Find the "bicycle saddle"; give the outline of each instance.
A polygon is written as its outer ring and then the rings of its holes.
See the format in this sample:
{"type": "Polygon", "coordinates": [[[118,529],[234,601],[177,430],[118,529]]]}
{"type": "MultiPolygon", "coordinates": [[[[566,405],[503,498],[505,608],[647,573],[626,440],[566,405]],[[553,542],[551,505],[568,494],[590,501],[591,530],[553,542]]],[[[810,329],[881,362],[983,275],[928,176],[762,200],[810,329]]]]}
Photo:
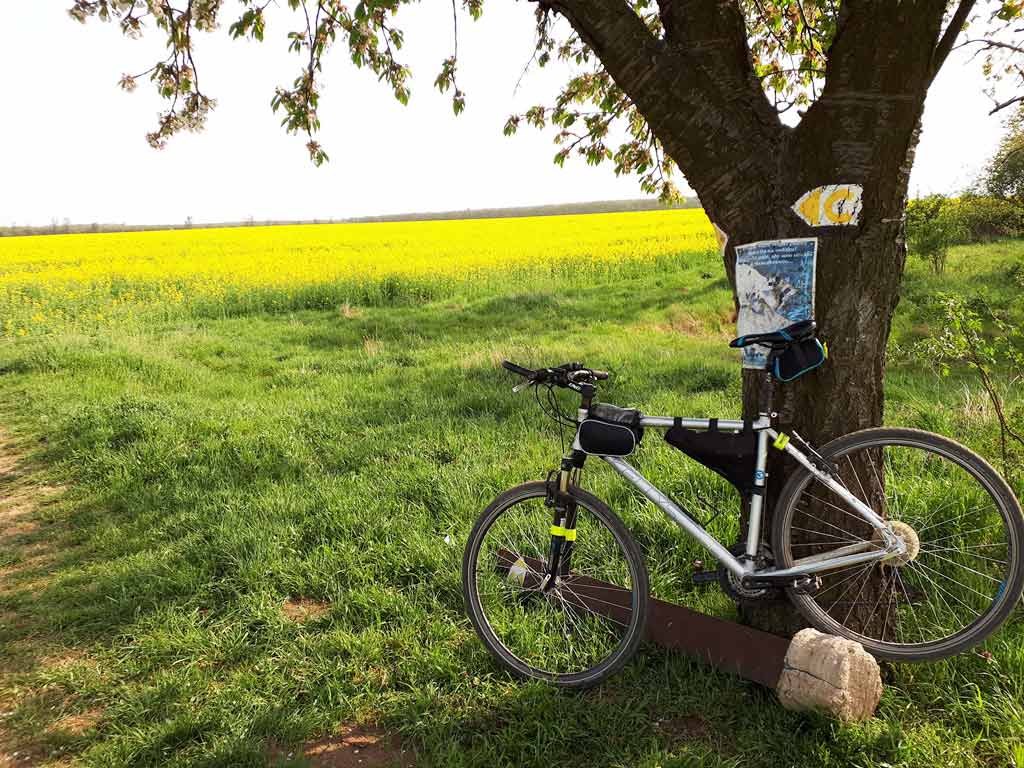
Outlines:
{"type": "Polygon", "coordinates": [[[769,346],[784,346],[813,336],[816,329],[816,322],[812,320],[805,320],[775,332],[745,335],[732,340],[728,346],[735,348],[740,348],[755,344],[761,344],[769,346]]]}

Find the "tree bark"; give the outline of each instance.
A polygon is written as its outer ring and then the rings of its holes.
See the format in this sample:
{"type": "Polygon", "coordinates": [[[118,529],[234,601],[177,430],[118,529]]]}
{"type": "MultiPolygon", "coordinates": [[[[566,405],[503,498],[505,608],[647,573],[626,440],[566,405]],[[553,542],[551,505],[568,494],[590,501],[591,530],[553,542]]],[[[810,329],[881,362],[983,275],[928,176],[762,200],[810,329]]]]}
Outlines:
{"type": "MultiPolygon", "coordinates": [[[[777,389],[775,407],[781,424],[819,445],[839,435],[883,423],[886,346],[900,291],[906,257],[903,222],[909,176],[927,89],[944,55],[949,35],[941,35],[947,0],[844,0],[827,65],[824,88],[796,128],[783,126],[754,75],[742,15],[735,0],[659,0],[666,36],[656,39],[623,0],[554,0],[547,5],[564,13],[644,116],[697,193],[709,217],[730,236],[724,266],[735,291],[735,245],[762,240],[801,237],[818,237],[815,316],[831,354],[827,364],[814,373],[777,389]],[[865,192],[858,226],[810,227],[790,208],[808,189],[835,183],[860,184],[865,192]]],[[[764,608],[744,610],[747,621],[766,630],[790,635],[802,625],[783,604],[765,604],[764,608]]],[[[772,452],[765,539],[771,526],[770,505],[784,484],[789,468],[772,452]]],[[[744,379],[744,416],[758,413],[756,377],[747,372],[744,379]]]]}

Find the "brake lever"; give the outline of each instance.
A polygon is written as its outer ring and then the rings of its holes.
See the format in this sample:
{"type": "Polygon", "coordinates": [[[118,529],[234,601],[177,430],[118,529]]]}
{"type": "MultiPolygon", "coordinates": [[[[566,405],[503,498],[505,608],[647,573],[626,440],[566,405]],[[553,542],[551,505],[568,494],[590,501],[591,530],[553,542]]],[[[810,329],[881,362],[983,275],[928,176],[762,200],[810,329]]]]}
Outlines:
{"type": "Polygon", "coordinates": [[[516,385],[512,389],[512,393],[517,393],[534,383],[529,380],[524,380],[524,381],[516,385]]]}

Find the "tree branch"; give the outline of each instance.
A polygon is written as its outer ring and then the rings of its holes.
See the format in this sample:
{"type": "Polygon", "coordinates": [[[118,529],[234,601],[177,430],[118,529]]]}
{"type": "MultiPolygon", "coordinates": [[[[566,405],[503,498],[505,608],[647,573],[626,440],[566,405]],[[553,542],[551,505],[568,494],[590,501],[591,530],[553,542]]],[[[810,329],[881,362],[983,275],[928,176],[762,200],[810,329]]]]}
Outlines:
{"type": "Polygon", "coordinates": [[[663,47],[625,0],[537,0],[542,7],[550,8],[564,16],[580,36],[594,52],[616,82],[636,80],[643,77],[643,71],[649,70],[653,59],[659,56],[663,47]]]}
{"type": "Polygon", "coordinates": [[[992,49],[1001,49],[1020,54],[1024,54],[1024,47],[1022,47],[1001,41],[985,38],[978,38],[976,39],[968,39],[956,47],[959,48],[969,45],[977,44],[983,46],[978,52],[982,52],[992,49]]]}
{"type": "Polygon", "coordinates": [[[862,184],[871,180],[872,169],[881,166],[872,159],[892,145],[894,151],[905,152],[913,132],[918,124],[926,93],[932,77],[935,52],[940,39],[947,0],[922,0],[916,3],[894,3],[887,0],[845,0],[837,31],[828,55],[824,88],[820,97],[811,105],[797,129],[797,138],[801,153],[831,155],[836,165],[846,168],[846,173],[865,177],[848,179],[862,184]],[[841,144],[834,144],[835,133],[842,128],[845,136],[841,144]]]}
{"type": "Polygon", "coordinates": [[[976,0],[960,0],[959,4],[935,49],[932,58],[932,69],[930,81],[934,79],[945,62],[953,48],[956,40],[963,29],[971,12],[976,4],[976,0]]]}
{"type": "Polygon", "coordinates": [[[659,0],[660,13],[666,32],[666,41],[675,54],[685,57],[692,67],[705,73],[706,78],[702,84],[704,89],[748,100],[747,109],[752,105],[755,110],[768,103],[752,64],[745,19],[737,0],[659,0]]]}
{"type": "Polygon", "coordinates": [[[1001,102],[997,102],[988,114],[992,115],[1016,103],[1024,102],[1024,95],[1019,95],[1001,102]]]}
{"type": "Polygon", "coordinates": [[[563,15],[598,58],[618,87],[626,94],[700,196],[711,216],[719,221],[737,218],[740,210],[767,210],[773,207],[769,200],[751,198],[774,188],[775,154],[785,130],[753,71],[744,20],[737,0],[661,0],[661,10],[668,15],[671,36],[658,39],[626,0],[539,0],[543,6],[563,15]],[[733,183],[738,175],[748,180],[744,194],[736,195],[733,183]]]}

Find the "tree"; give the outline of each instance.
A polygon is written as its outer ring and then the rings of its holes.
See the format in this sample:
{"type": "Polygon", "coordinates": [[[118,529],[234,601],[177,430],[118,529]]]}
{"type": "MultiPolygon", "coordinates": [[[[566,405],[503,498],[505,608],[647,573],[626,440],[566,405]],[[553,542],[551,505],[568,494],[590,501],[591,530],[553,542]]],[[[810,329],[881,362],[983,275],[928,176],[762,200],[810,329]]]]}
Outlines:
{"type": "Polygon", "coordinates": [[[982,175],[981,186],[987,194],[997,197],[1024,200],[1024,107],[1019,107],[1006,122],[1007,130],[996,152],[987,165],[982,175]]]}
{"type": "MultiPolygon", "coordinates": [[[[905,264],[904,212],[908,182],[927,90],[958,40],[983,55],[997,109],[1024,99],[1004,90],[1024,82],[1013,22],[1022,15],[1022,0],[623,0],[536,0],[537,39],[534,60],[539,67],[558,57],[577,69],[553,102],[510,117],[504,130],[511,135],[523,124],[552,127],[561,146],[555,162],[581,155],[589,163],[612,162],[617,173],[638,173],[643,189],[673,197],[673,171],[679,167],[714,222],[729,235],[723,266],[733,282],[736,243],[802,236],[818,236],[817,317],[832,352],[829,366],[786,387],[776,407],[784,421],[815,442],[882,422],[885,350],[905,264]],[[808,190],[837,182],[863,187],[862,210],[855,226],[809,226],[791,206],[808,190]],[[800,120],[788,125],[780,115],[795,109],[800,120]]],[[[309,154],[317,165],[329,159],[318,139],[319,78],[327,52],[341,38],[356,66],[370,69],[403,103],[409,99],[409,71],[399,60],[404,33],[395,21],[399,9],[415,0],[360,0],[351,10],[339,0],[287,0],[301,26],[288,36],[303,65],[291,88],[278,89],[271,104],[288,131],[306,135],[309,154]]],[[[193,43],[196,33],[215,29],[222,0],[75,0],[70,13],[82,21],[93,15],[117,21],[127,35],[140,35],[149,20],[167,40],[168,56],[142,75],[124,75],[120,84],[130,91],[147,74],[170,104],[148,140],[159,148],[177,131],[200,129],[214,103],[200,88],[193,43]]],[[[465,108],[467,96],[457,85],[459,15],[480,16],[484,0],[453,0],[446,8],[456,28],[456,48],[442,66],[434,84],[450,96],[456,115],[465,108]]],[[[229,33],[263,40],[265,27],[264,0],[240,0],[241,13],[229,33]]],[[[757,383],[749,372],[744,383],[744,411],[755,412],[757,383]]],[[[785,469],[774,459],[772,488],[779,490],[785,469]]],[[[767,611],[756,623],[774,625],[779,612],[767,611]]]]}

